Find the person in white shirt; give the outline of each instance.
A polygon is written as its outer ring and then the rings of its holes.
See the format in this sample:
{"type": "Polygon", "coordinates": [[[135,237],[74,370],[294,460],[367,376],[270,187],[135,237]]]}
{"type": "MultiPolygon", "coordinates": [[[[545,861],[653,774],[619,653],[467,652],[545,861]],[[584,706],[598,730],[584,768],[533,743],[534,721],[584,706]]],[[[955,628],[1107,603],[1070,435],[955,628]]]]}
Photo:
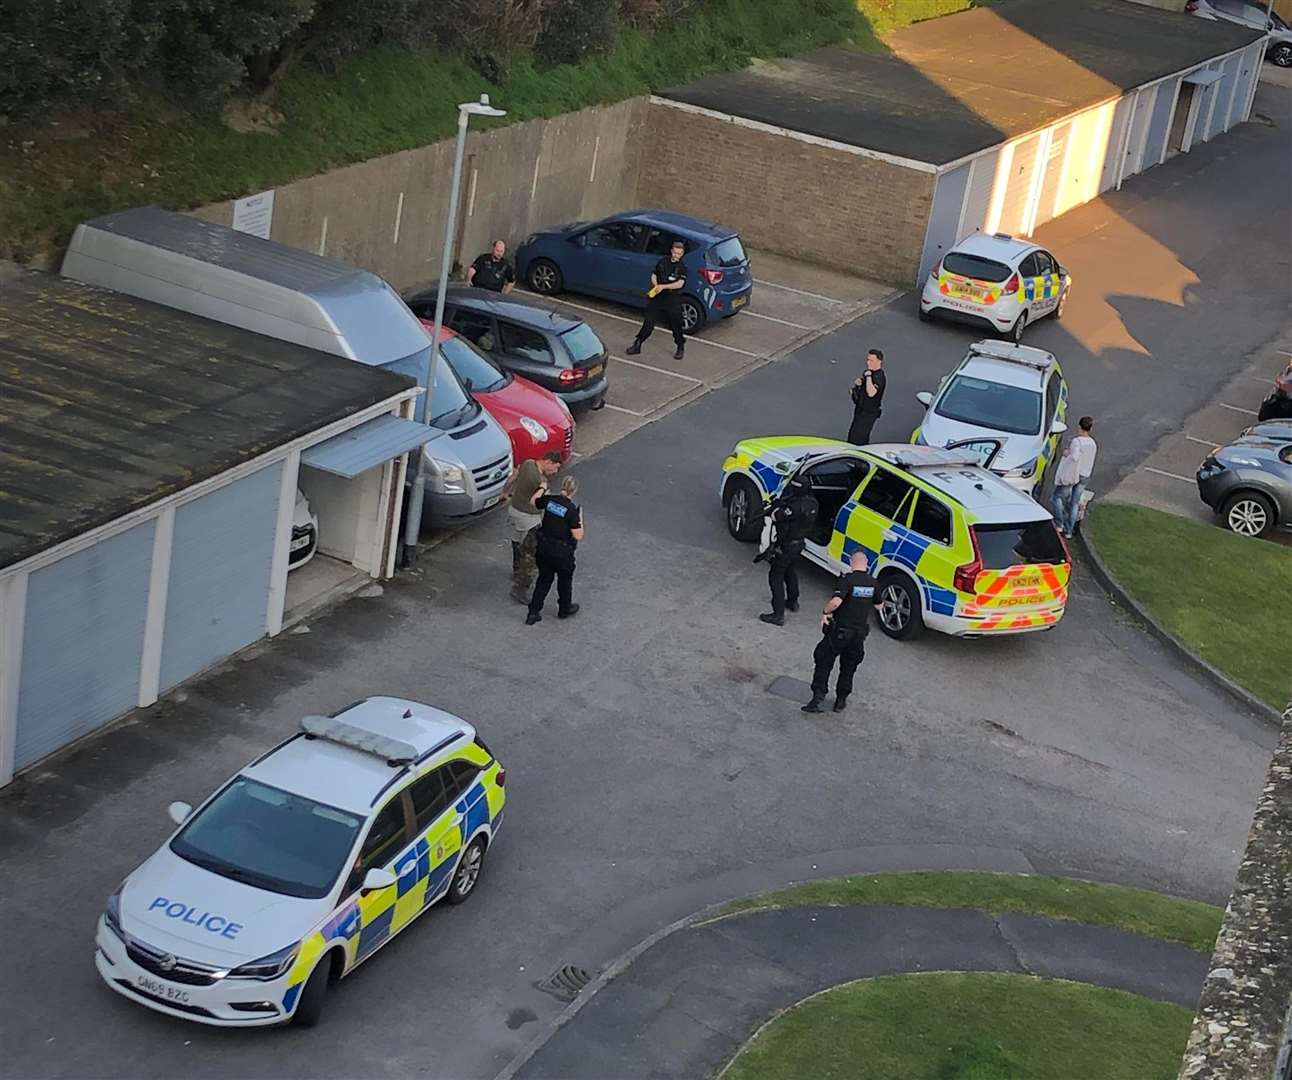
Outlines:
{"type": "Polygon", "coordinates": [[[1093,469],[1098,446],[1090,435],[1094,419],[1084,415],[1079,421],[1080,433],[1068,442],[1056,471],[1052,505],[1052,511],[1056,523],[1066,537],[1071,537],[1076,527],[1082,494],[1093,469]]]}

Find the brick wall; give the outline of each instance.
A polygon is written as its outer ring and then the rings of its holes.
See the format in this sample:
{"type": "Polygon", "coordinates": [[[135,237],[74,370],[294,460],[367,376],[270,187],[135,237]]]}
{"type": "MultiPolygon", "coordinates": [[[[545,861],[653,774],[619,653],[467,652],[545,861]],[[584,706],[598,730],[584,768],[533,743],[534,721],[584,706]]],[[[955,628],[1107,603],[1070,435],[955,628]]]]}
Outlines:
{"type": "Polygon", "coordinates": [[[648,112],[638,201],[715,219],[736,229],[751,247],[837,267],[907,287],[916,278],[933,195],[934,175],[652,102],[648,112]]]}

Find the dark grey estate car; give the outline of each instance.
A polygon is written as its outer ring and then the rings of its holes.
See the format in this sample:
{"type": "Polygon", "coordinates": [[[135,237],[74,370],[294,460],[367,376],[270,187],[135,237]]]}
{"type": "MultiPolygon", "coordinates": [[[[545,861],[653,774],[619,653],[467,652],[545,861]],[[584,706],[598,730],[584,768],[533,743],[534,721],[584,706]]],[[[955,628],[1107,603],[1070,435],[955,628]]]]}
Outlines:
{"type": "MultiPolygon", "coordinates": [[[[444,324],[479,348],[509,372],[524,377],[559,395],[568,406],[602,407],[608,389],[607,348],[587,323],[524,297],[453,284],[447,288],[444,324]]],[[[436,288],[404,297],[407,304],[419,318],[434,319],[436,288]]]]}
{"type": "Polygon", "coordinates": [[[1245,434],[1226,446],[1216,448],[1199,466],[1196,477],[1200,498],[1220,516],[1227,527],[1240,535],[1261,536],[1278,527],[1292,527],[1292,425],[1281,436],[1275,424],[1261,424],[1261,434],[1245,434]]]}

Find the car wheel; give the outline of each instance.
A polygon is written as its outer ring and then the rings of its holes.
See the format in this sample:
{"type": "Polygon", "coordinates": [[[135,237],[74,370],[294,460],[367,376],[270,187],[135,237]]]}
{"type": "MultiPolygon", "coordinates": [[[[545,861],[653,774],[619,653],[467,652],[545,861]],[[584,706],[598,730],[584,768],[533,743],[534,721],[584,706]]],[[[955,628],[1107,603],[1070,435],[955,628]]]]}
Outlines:
{"type": "Polygon", "coordinates": [[[878,583],[879,595],[876,611],[881,629],[886,635],[897,640],[911,640],[918,636],[924,628],[920,597],[915,588],[904,575],[894,572],[881,576],[878,583]]]}
{"type": "Polygon", "coordinates": [[[530,287],[534,292],[544,295],[555,295],[561,292],[563,288],[563,276],[558,266],[553,262],[544,258],[538,258],[530,265],[527,272],[527,281],[530,287]]]}
{"type": "Polygon", "coordinates": [[[1023,336],[1028,320],[1028,313],[1025,309],[1018,317],[1008,334],[1008,338],[1015,344],[1021,344],[1023,336]]]}
{"type": "Polygon", "coordinates": [[[1284,42],[1275,45],[1268,54],[1268,58],[1270,62],[1279,67],[1292,67],[1292,44],[1284,42]]]}
{"type": "Polygon", "coordinates": [[[1054,312],[1054,317],[1058,320],[1062,319],[1066,303],[1071,286],[1066,286],[1062,291],[1057,305],[1054,312]]]}
{"type": "Polygon", "coordinates": [[[313,1027],[317,1025],[321,1017],[331,977],[333,962],[333,953],[328,953],[318,962],[302,990],[292,1022],[302,1027],[313,1027]]]}
{"type": "Polygon", "coordinates": [[[728,486],[725,504],[727,525],[731,537],[743,542],[751,542],[757,540],[762,530],[761,509],[762,502],[759,491],[751,481],[744,477],[738,477],[728,486]]]}
{"type": "Polygon", "coordinates": [[[687,335],[696,333],[702,328],[706,320],[705,311],[696,299],[684,296],[679,304],[683,331],[687,335]]]}
{"type": "Polygon", "coordinates": [[[470,896],[478,882],[484,861],[485,841],[481,838],[477,838],[464,851],[455,870],[450,887],[445,897],[449,904],[461,904],[470,896]]]}
{"type": "Polygon", "coordinates": [[[1222,517],[1227,527],[1232,531],[1243,536],[1258,537],[1267,533],[1272,529],[1275,522],[1275,510],[1271,501],[1263,495],[1255,492],[1239,492],[1226,499],[1222,513],[1222,517]]]}

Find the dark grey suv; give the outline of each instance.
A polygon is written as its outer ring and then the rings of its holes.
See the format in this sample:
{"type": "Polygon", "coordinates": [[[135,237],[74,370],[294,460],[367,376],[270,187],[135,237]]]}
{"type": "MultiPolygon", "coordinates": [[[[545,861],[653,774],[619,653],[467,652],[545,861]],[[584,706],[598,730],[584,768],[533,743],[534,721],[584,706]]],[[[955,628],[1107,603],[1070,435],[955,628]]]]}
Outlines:
{"type": "Polygon", "coordinates": [[[1292,426],[1281,436],[1274,424],[1261,424],[1262,434],[1245,434],[1226,446],[1216,448],[1198,467],[1196,478],[1201,500],[1220,515],[1225,525],[1238,534],[1248,536],[1263,536],[1277,527],[1292,527],[1292,426]]]}
{"type": "MultiPolygon", "coordinates": [[[[604,344],[588,324],[533,300],[455,284],[447,288],[444,324],[474,344],[506,370],[530,380],[560,396],[569,407],[582,406],[596,409],[604,405],[608,384],[607,366],[608,354],[604,344]]],[[[434,288],[405,297],[405,302],[419,318],[433,319],[437,294],[434,288]]]]}

